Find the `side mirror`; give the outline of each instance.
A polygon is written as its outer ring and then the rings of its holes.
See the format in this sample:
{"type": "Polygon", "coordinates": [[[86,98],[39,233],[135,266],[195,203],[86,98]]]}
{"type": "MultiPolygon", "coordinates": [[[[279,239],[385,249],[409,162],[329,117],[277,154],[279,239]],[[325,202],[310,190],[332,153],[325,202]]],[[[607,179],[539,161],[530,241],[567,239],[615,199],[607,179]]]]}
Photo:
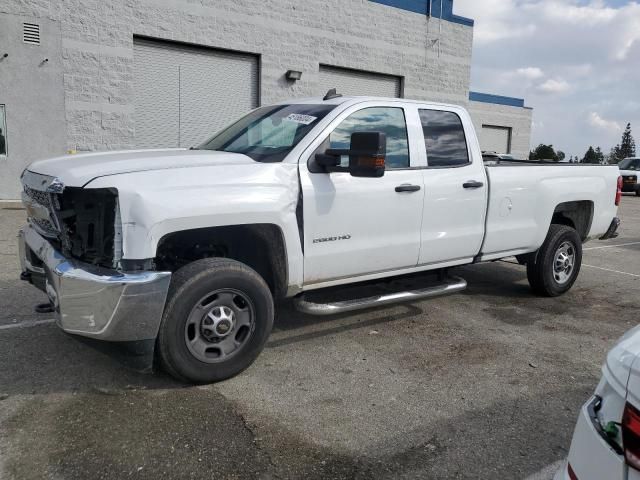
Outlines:
{"type": "Polygon", "coordinates": [[[349,170],[351,175],[357,177],[383,177],[385,170],[386,136],[383,132],[354,132],[351,136],[351,141],[349,155],[349,170]]]}
{"type": "Polygon", "coordinates": [[[323,168],[325,172],[337,172],[335,171],[347,172],[356,177],[383,177],[385,169],[386,137],[384,133],[380,132],[354,132],[351,136],[349,149],[328,149],[323,153],[319,153],[315,155],[315,163],[323,168]],[[349,166],[345,168],[340,166],[340,157],[344,155],[349,155],[349,166]]]}

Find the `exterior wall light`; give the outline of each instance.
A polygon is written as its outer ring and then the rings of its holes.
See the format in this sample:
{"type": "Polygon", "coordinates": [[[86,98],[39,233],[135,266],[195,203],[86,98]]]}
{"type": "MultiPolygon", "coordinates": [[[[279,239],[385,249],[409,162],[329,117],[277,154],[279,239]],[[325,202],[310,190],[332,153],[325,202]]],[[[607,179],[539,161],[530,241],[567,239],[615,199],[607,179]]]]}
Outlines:
{"type": "Polygon", "coordinates": [[[287,80],[296,81],[301,79],[302,73],[301,71],[289,70],[288,70],[285,75],[285,76],[287,80]]]}

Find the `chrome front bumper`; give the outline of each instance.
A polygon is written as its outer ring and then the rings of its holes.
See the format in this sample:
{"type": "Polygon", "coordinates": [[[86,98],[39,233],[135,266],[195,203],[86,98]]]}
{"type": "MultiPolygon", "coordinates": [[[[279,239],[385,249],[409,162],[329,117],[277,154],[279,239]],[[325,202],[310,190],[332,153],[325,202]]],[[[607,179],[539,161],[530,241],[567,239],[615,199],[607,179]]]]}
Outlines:
{"type": "Polygon", "coordinates": [[[117,342],[131,342],[154,339],[157,335],[172,273],[150,271],[130,273],[124,273],[88,264],[64,257],[30,225],[19,231],[19,252],[23,278],[28,280],[46,293],[55,308],[58,325],[66,332],[96,339],[117,342]]]}

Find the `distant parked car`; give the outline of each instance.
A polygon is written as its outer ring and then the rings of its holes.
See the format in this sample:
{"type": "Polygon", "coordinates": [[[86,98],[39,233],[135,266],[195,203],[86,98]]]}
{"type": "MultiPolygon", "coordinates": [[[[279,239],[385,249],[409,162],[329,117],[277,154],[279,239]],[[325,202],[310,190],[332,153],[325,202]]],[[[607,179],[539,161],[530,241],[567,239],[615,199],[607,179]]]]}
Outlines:
{"type": "Polygon", "coordinates": [[[580,410],[567,460],[553,480],[640,480],[640,325],[626,333],[609,352],[602,368],[603,375],[593,395],[580,410]]]}
{"type": "Polygon", "coordinates": [[[623,160],[618,164],[623,181],[623,192],[635,192],[636,196],[640,196],[640,185],[637,180],[640,172],[640,157],[631,157],[623,160]]]}

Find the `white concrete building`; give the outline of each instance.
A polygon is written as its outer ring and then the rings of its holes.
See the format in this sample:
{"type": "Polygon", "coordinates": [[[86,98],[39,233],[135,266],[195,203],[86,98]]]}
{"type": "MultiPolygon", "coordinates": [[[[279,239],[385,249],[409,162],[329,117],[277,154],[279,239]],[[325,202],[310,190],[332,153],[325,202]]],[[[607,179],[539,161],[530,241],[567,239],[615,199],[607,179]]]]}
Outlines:
{"type": "Polygon", "coordinates": [[[499,149],[524,157],[529,151],[531,113],[520,99],[473,94],[469,93],[473,21],[453,14],[453,0],[193,0],[3,0],[0,4],[0,126],[5,152],[0,147],[0,199],[19,198],[19,175],[30,161],[71,151],[190,146],[203,141],[217,129],[249,109],[286,98],[321,95],[334,86],[340,93],[405,97],[461,104],[471,109],[484,149],[499,149]]]}

